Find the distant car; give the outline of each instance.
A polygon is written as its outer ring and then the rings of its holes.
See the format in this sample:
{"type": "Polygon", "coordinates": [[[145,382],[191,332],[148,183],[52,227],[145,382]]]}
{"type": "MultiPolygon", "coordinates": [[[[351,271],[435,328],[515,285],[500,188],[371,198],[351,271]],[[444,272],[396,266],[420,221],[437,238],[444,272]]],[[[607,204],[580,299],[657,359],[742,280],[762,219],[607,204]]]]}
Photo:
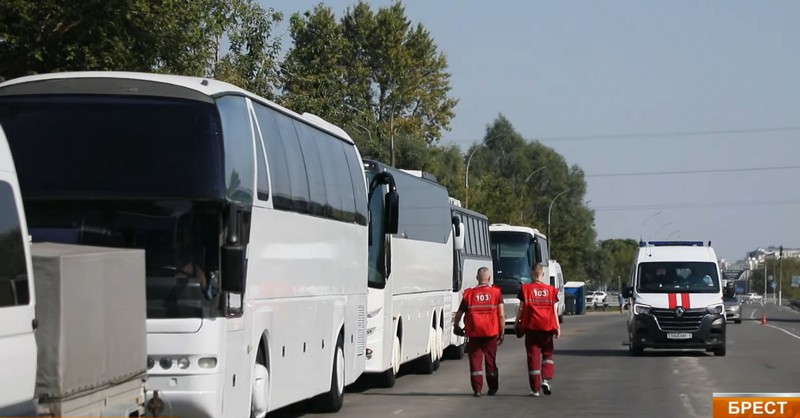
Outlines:
{"type": "Polygon", "coordinates": [[[586,302],[587,306],[595,303],[602,304],[606,302],[607,298],[607,294],[602,291],[596,291],[587,293],[586,298],[586,302]]]}
{"type": "Polygon", "coordinates": [[[741,312],[742,305],[738,298],[732,297],[723,297],[723,302],[725,310],[725,315],[728,320],[732,320],[739,325],[742,321],[741,312]]]}

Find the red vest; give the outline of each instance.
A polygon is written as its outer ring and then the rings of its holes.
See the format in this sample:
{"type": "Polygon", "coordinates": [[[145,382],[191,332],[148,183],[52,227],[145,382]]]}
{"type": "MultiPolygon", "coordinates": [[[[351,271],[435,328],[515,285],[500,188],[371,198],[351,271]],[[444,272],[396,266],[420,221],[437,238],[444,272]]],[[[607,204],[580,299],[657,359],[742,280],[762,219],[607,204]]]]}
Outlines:
{"type": "Polygon", "coordinates": [[[536,331],[555,332],[558,328],[558,321],[554,311],[554,306],[558,301],[558,292],[556,288],[547,284],[540,282],[536,282],[528,284],[522,284],[520,292],[523,297],[521,301],[522,306],[521,319],[523,329],[527,330],[536,331]]]}
{"type": "Polygon", "coordinates": [[[466,337],[493,337],[500,334],[500,330],[498,314],[498,305],[503,301],[500,289],[487,285],[481,285],[464,290],[463,299],[467,306],[465,318],[466,337]]]}

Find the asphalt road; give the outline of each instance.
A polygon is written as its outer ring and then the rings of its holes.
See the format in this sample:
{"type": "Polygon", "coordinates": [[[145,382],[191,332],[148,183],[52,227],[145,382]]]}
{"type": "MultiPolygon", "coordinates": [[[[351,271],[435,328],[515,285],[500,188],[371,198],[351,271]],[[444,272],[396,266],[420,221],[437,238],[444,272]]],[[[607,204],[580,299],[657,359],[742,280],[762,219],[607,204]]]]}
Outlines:
{"type": "MultiPolygon", "coordinates": [[[[712,393],[717,392],[800,392],[800,313],[784,307],[745,305],[743,324],[728,323],[727,357],[715,357],[702,351],[670,351],[646,350],[643,357],[630,357],[626,346],[625,315],[617,312],[601,312],[565,318],[562,338],[556,341],[555,361],[556,367],[552,396],[528,397],[527,375],[522,341],[509,334],[499,350],[500,390],[496,397],[472,398],[467,359],[445,361],[434,375],[403,375],[392,389],[375,389],[360,383],[348,389],[340,417],[381,417],[392,416],[415,417],[615,417],[711,417],[712,393]],[[762,311],[767,313],[767,325],[760,325],[762,311]]],[[[273,417],[312,416],[302,402],[269,415],[273,417]]]]}

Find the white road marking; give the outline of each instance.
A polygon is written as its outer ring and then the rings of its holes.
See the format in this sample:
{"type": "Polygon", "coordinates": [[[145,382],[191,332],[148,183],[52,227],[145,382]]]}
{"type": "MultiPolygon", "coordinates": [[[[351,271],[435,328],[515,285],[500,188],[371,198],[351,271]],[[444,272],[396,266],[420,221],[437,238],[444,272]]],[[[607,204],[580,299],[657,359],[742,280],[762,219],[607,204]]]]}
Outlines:
{"type": "Polygon", "coordinates": [[[787,334],[796,339],[800,340],[800,336],[797,335],[780,327],[769,324],[764,324],[764,325],[781,331],[787,334]]]}
{"type": "Polygon", "coordinates": [[[688,395],[686,394],[680,394],[681,401],[683,405],[686,409],[689,416],[693,418],[697,418],[698,416],[693,406],[692,405],[688,395]]]}

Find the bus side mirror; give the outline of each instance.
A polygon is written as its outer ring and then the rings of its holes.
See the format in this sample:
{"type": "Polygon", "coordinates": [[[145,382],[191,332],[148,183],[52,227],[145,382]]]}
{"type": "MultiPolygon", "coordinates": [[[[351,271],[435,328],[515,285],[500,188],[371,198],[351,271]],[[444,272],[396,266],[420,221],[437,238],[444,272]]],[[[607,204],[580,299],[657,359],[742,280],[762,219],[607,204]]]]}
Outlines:
{"type": "Polygon", "coordinates": [[[455,225],[454,244],[454,250],[459,251],[464,250],[465,239],[464,230],[465,232],[464,224],[460,222],[455,225]]]}
{"type": "Polygon", "coordinates": [[[239,243],[234,244],[227,244],[222,247],[221,256],[221,290],[225,292],[236,293],[240,294],[244,292],[246,279],[245,273],[246,259],[244,246],[239,243]]]}
{"type": "Polygon", "coordinates": [[[399,196],[397,192],[392,190],[385,195],[385,225],[387,234],[397,234],[399,229],[399,196]]]}
{"type": "Polygon", "coordinates": [[[237,206],[232,203],[228,208],[228,229],[226,238],[226,242],[221,249],[221,279],[220,287],[222,291],[226,292],[242,294],[244,293],[246,282],[246,252],[245,247],[242,243],[238,233],[241,225],[241,215],[237,206]]]}
{"type": "Polygon", "coordinates": [[[531,240],[530,244],[534,249],[534,256],[535,258],[534,263],[539,263],[543,262],[543,258],[542,249],[540,245],[536,239],[532,239],[534,240],[531,240]]]}

